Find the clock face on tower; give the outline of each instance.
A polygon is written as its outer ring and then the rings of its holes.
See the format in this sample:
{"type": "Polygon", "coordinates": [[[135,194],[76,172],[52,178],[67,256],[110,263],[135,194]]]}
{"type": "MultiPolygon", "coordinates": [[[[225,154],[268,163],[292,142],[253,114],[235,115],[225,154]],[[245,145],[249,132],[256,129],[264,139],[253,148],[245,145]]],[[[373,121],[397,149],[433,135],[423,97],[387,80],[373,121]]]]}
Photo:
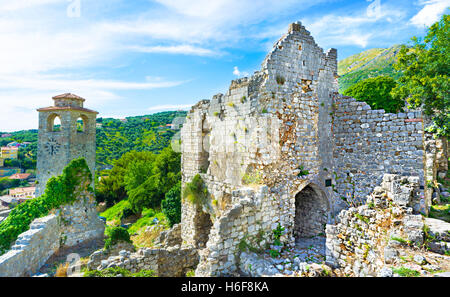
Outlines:
{"type": "Polygon", "coordinates": [[[51,137],[44,146],[45,151],[51,156],[52,156],[56,155],[59,151],[61,146],[53,137],[51,137]]]}

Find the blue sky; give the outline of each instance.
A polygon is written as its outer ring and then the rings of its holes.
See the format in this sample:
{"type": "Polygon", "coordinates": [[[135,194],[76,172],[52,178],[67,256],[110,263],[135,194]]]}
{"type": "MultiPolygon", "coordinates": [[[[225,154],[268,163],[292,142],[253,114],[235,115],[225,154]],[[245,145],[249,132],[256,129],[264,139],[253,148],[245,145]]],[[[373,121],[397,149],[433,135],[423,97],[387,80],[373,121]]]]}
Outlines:
{"type": "Polygon", "coordinates": [[[408,42],[413,35],[422,36],[426,27],[436,21],[450,5],[450,0],[192,0],[0,0],[0,131],[11,131],[37,128],[37,108],[52,105],[51,96],[71,92],[86,98],[86,107],[98,110],[101,116],[120,118],[188,107],[202,99],[207,99],[217,93],[226,91],[232,79],[248,75],[259,69],[263,58],[292,22],[301,21],[323,49],[337,48],[340,59],[367,49],[408,42]]]}

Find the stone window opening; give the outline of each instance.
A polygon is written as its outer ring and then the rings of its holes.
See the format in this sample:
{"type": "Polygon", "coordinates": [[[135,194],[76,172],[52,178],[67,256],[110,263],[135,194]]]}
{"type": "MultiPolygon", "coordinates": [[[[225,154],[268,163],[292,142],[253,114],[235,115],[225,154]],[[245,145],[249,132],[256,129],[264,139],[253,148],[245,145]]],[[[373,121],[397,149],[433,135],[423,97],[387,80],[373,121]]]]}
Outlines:
{"type": "Polygon", "coordinates": [[[61,120],[60,116],[56,114],[53,114],[49,116],[47,120],[47,132],[60,132],[61,130],[61,120]]]}
{"type": "Polygon", "coordinates": [[[325,232],[325,227],[328,220],[328,209],[329,209],[325,194],[315,186],[311,185],[308,185],[295,195],[295,213],[293,234],[296,242],[302,241],[304,239],[320,236],[324,236],[325,232]]]}
{"type": "Polygon", "coordinates": [[[79,116],[76,122],[76,128],[77,132],[81,133],[85,133],[87,130],[86,131],[87,123],[87,118],[84,116],[79,116]]]}

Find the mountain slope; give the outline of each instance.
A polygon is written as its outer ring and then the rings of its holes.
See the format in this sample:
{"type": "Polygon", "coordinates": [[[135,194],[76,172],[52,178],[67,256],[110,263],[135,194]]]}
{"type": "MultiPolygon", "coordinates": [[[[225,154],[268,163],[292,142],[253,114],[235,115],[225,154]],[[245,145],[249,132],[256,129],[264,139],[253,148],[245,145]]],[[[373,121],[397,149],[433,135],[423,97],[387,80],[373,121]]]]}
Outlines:
{"type": "Polygon", "coordinates": [[[339,61],[338,66],[338,73],[340,76],[339,80],[340,90],[341,93],[353,84],[370,77],[374,77],[382,75],[389,76],[394,78],[398,78],[398,75],[393,67],[398,53],[400,49],[400,45],[395,45],[387,49],[379,48],[370,49],[339,61]]]}

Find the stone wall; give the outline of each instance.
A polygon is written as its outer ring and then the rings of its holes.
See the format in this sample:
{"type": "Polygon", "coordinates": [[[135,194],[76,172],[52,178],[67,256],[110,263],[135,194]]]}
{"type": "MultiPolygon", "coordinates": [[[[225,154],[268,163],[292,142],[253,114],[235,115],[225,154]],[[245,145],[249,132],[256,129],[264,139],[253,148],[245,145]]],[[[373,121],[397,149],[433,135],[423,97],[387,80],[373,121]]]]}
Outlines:
{"type": "Polygon", "coordinates": [[[60,246],[60,222],[58,216],[54,214],[33,221],[29,230],[21,234],[16,241],[15,245],[6,253],[0,256],[0,277],[13,277],[30,276],[34,274],[43,266],[50,256],[58,250],[60,246]]]}
{"type": "Polygon", "coordinates": [[[46,262],[52,255],[62,247],[70,247],[92,239],[102,237],[104,233],[104,223],[97,215],[95,207],[95,200],[92,193],[84,191],[73,204],[67,204],[54,211],[52,215],[34,220],[31,224],[29,230],[19,235],[15,243],[9,251],[0,257],[0,277],[19,276],[30,276],[36,273],[46,262]]]}
{"type": "MultiPolygon", "coordinates": [[[[412,111],[396,114],[386,113],[382,110],[372,110],[368,104],[356,101],[356,99],[336,94],[335,101],[334,122],[333,127],[334,141],[335,181],[337,194],[345,199],[358,198],[364,198],[380,183],[384,173],[398,174],[403,176],[416,175],[420,178],[420,185],[424,187],[424,167],[425,163],[424,130],[422,113],[418,111],[412,111]]],[[[424,207],[420,210],[426,214],[428,208],[424,207]]],[[[429,198],[426,202],[426,206],[431,205],[429,198]]]]}
{"type": "Polygon", "coordinates": [[[419,193],[412,210],[426,214],[431,203],[432,192],[424,187],[428,176],[426,164],[430,164],[431,180],[436,178],[437,159],[442,160],[442,156],[428,152],[425,144],[422,114],[418,111],[390,114],[380,110],[372,110],[367,104],[338,94],[337,71],[337,52],[333,49],[324,52],[300,23],[290,24],[288,32],[275,45],[262,64],[262,68],[250,77],[233,80],[226,94],[217,94],[210,100],[203,100],[193,106],[181,131],[182,169],[183,188],[199,173],[206,186],[209,197],[200,204],[193,204],[187,199],[182,200],[181,244],[199,248],[200,261],[195,274],[205,276],[233,275],[239,271],[239,246],[245,238],[270,234],[279,225],[286,230],[283,241],[286,246],[293,246],[304,237],[326,233],[324,225],[334,223],[339,212],[351,205],[363,202],[368,194],[380,183],[384,174],[416,175],[419,193]]]}
{"type": "MultiPolygon", "coordinates": [[[[376,187],[364,205],[343,210],[339,215],[339,223],[334,225],[327,225],[326,232],[326,263],[335,268],[340,268],[345,276],[384,276],[385,271],[391,271],[394,265],[399,265],[402,261],[399,257],[399,251],[410,247],[412,251],[421,249],[425,243],[432,251],[444,253],[450,244],[446,242],[449,238],[444,235],[450,231],[450,224],[438,220],[432,221],[419,215],[412,214],[415,205],[421,202],[419,181],[419,177],[402,177],[395,175],[385,174],[381,187],[376,187]],[[434,231],[426,231],[426,227],[434,231]]],[[[419,252],[424,255],[424,251],[419,252]]]]}
{"type": "Polygon", "coordinates": [[[331,121],[332,94],[337,91],[337,66],[335,49],[325,52],[318,46],[305,28],[298,23],[291,25],[288,33],[279,40],[262,64],[262,70],[257,72],[251,77],[233,81],[227,93],[214,96],[210,101],[202,100],[192,108],[181,131],[183,186],[199,173],[206,184],[209,194],[208,201],[203,205],[193,205],[185,199],[182,205],[182,230],[183,244],[204,247],[205,236],[209,238],[206,250],[202,255],[197,273],[201,275],[233,274],[237,268],[234,258],[239,243],[246,235],[254,235],[259,232],[269,233],[280,224],[288,230],[284,240],[289,244],[294,244],[295,196],[309,184],[318,194],[320,206],[325,208],[325,224],[328,219],[328,212],[334,204],[331,188],[325,187],[325,179],[331,179],[332,158],[331,121]],[[228,228],[221,227],[226,222],[228,228]]]}
{"type": "Polygon", "coordinates": [[[101,264],[95,269],[102,270],[109,268],[118,267],[126,269],[134,273],[143,270],[151,270],[155,272],[158,277],[180,277],[185,276],[187,272],[195,268],[198,263],[198,253],[197,248],[185,246],[180,248],[180,246],[174,246],[176,247],[154,248],[141,248],[135,253],[124,250],[120,251],[118,256],[113,256],[101,261],[101,264]]]}
{"type": "Polygon", "coordinates": [[[95,238],[100,238],[104,236],[104,229],[105,229],[103,221],[99,218],[96,209],[96,203],[95,198],[91,195],[83,195],[76,200],[72,205],[64,205],[59,209],[59,213],[61,224],[61,231],[62,245],[69,247],[74,246],[85,241],[95,238]]]}

